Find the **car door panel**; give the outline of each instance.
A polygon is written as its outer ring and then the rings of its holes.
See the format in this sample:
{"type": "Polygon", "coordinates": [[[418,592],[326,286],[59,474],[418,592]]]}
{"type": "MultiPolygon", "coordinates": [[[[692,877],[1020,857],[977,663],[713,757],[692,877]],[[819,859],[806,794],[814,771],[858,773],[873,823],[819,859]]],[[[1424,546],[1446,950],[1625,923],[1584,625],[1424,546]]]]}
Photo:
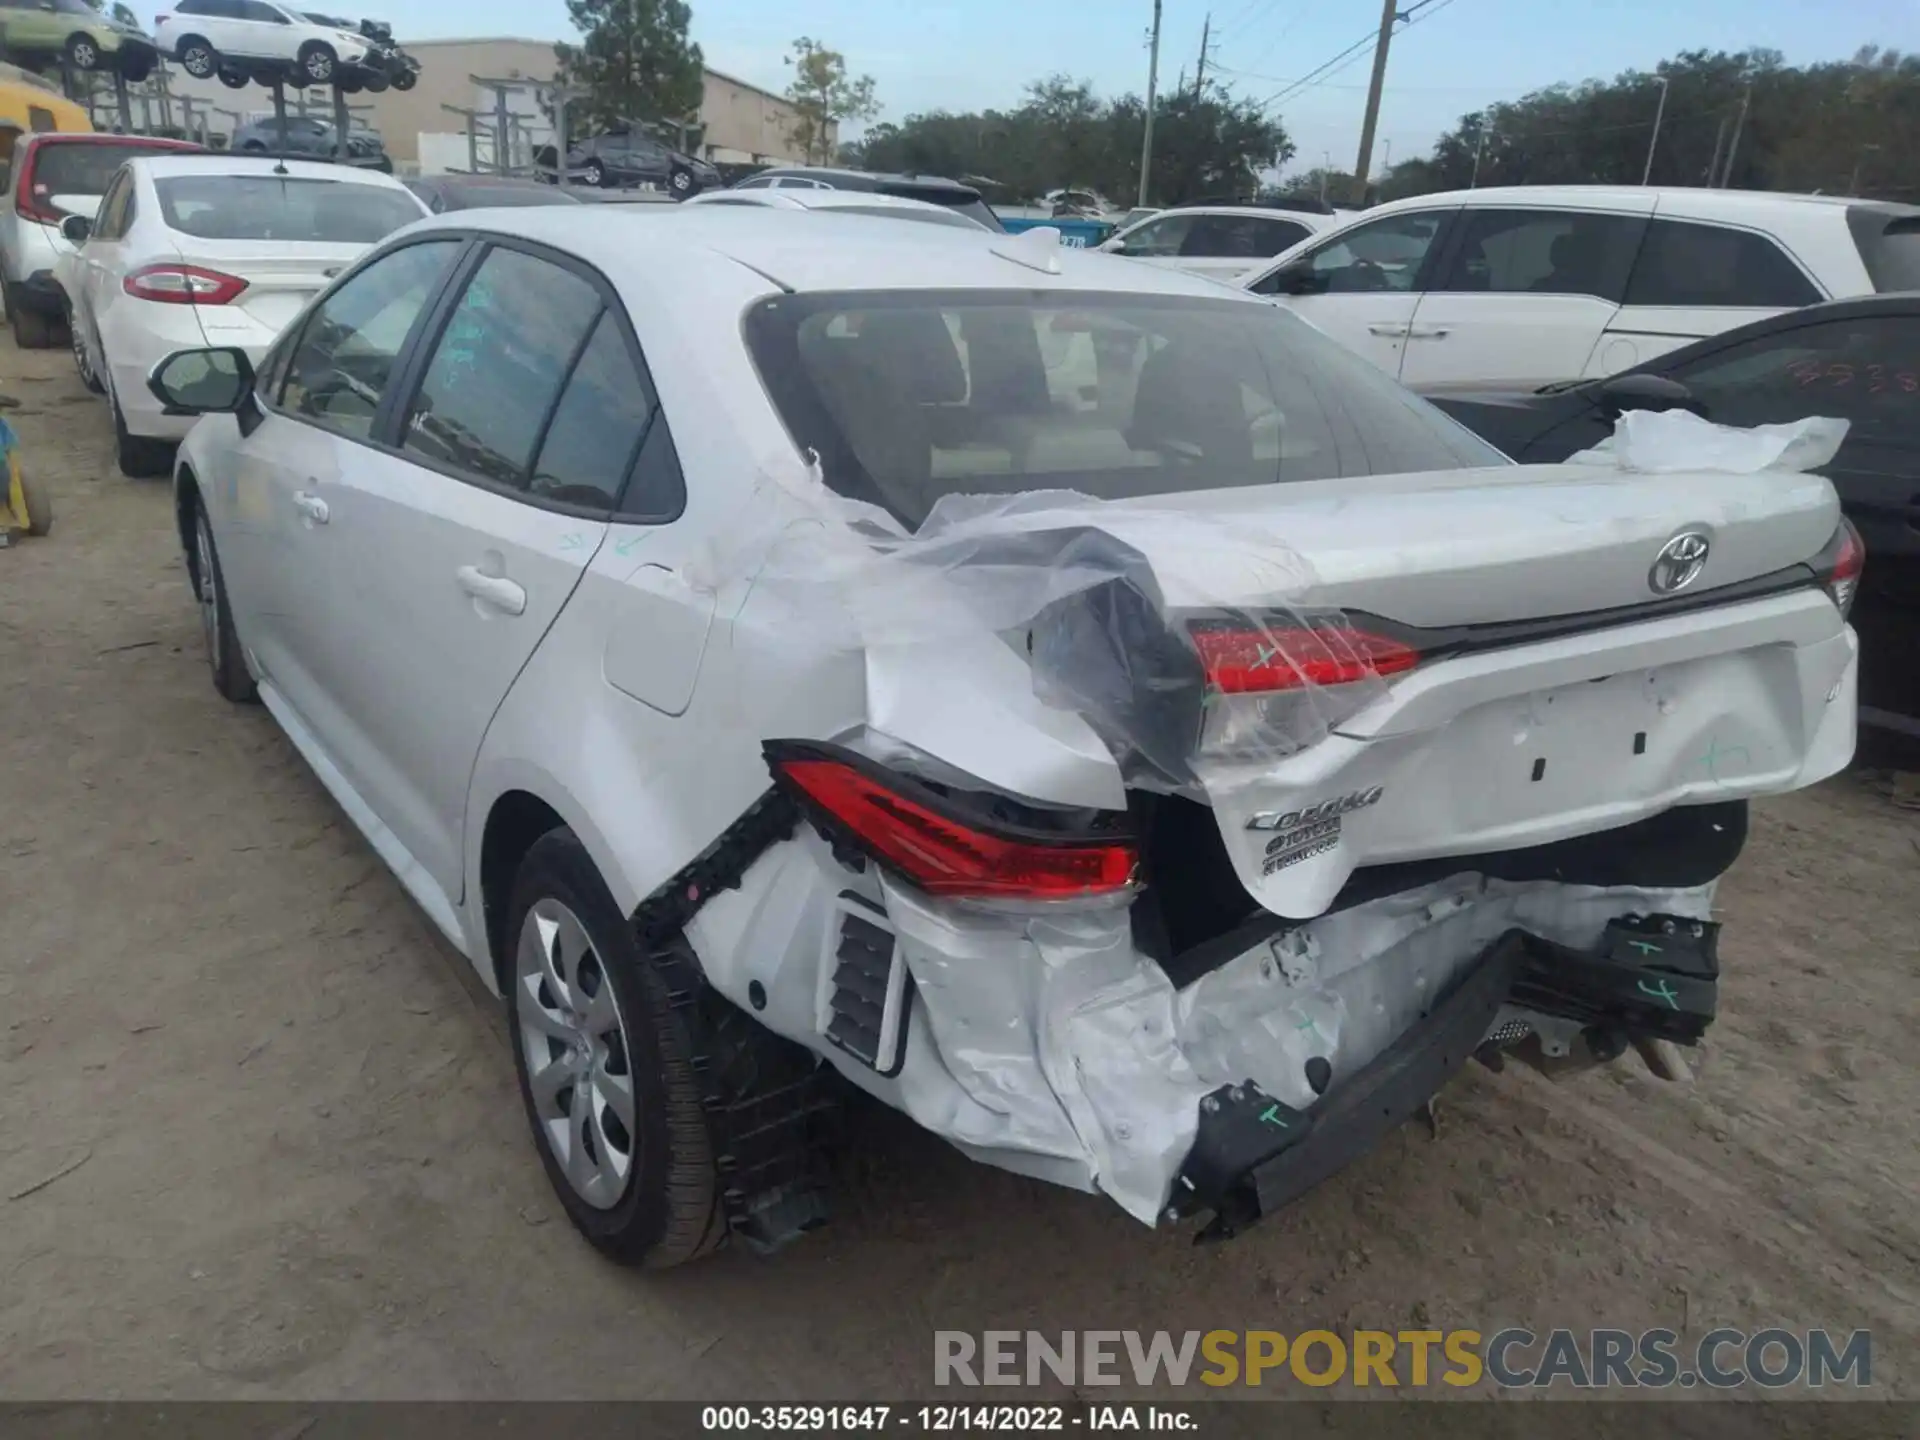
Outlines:
{"type": "Polygon", "coordinates": [[[1470,207],[1464,211],[1437,272],[1428,284],[1411,323],[1400,380],[1416,390],[1449,385],[1532,386],[1581,377],[1626,288],[1653,203],[1651,196],[1626,210],[1584,211],[1558,207],[1470,207]]]}

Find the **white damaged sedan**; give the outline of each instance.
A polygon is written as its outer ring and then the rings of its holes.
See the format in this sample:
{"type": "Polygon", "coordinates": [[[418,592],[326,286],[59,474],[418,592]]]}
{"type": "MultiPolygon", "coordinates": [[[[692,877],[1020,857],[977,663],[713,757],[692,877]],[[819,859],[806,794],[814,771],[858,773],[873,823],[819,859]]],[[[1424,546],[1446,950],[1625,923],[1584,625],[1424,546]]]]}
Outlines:
{"type": "Polygon", "coordinates": [[[849,1086],[878,1098],[982,1161],[1107,1196],[1141,1221],[1232,1233],[1320,1182],[1422,1107],[1463,1063],[1518,1048],[1575,1061],[1700,1037],[1716,1010],[1715,882],[1742,849],[1748,800],[1829,777],[1852,755],[1857,647],[1845,615],[1864,556],[1825,479],[1781,470],[1644,474],[1596,464],[1520,468],[1284,311],[1202,280],[1023,237],[692,205],[645,215],[557,208],[464,213],[409,226],[330,286],[255,367],[233,349],[186,350],[156,366],[150,388],[174,414],[200,414],[175,467],[178,520],[219,692],[265,706],[423,909],[501,997],[537,1149],[575,1226],[618,1259],[670,1265],[734,1237],[771,1248],[825,1218],[821,1147],[849,1086]]]}

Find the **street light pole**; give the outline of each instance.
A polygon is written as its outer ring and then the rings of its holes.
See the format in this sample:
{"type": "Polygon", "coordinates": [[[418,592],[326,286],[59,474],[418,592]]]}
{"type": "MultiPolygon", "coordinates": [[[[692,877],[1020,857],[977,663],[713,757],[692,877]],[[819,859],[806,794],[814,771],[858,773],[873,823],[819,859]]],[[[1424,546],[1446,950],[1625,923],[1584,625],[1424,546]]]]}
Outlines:
{"type": "Polygon", "coordinates": [[[1641,185],[1645,188],[1650,182],[1651,173],[1669,91],[1669,79],[1665,76],[1655,76],[1655,80],[1661,89],[1647,154],[1641,185]]]}
{"type": "Polygon", "coordinates": [[[1157,83],[1157,65],[1161,32],[1162,0],[1154,0],[1153,17],[1150,45],[1150,62],[1146,98],[1144,129],[1137,204],[1144,209],[1148,204],[1148,196],[1157,83]]]}

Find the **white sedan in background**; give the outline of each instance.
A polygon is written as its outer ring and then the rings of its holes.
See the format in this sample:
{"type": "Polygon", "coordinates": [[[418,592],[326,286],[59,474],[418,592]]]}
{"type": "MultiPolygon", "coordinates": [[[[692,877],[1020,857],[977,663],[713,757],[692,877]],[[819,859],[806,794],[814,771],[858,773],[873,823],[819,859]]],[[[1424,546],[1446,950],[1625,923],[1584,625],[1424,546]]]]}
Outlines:
{"type": "Polygon", "coordinates": [[[749,206],[802,211],[820,211],[891,218],[991,234],[990,228],[955,208],[916,199],[873,192],[820,189],[779,188],[775,189],[732,189],[703,192],[682,203],[693,205],[749,206]]]}
{"type": "Polygon", "coordinates": [[[68,217],[62,232],[77,247],[61,260],[55,276],[67,296],[75,365],[88,387],[107,396],[113,411],[120,469],[128,476],[164,475],[193,418],[167,413],[145,383],[153,364],[177,349],[209,345],[238,347],[256,360],[316,293],[375,242],[429,213],[424,204],[400,183],[382,174],[325,163],[252,159],[218,153],[140,156],[126,163],[109,183],[95,218],[68,217]]]}
{"type": "Polygon", "coordinates": [[[1254,206],[1193,206],[1156,211],[1118,231],[1097,247],[1101,250],[1231,283],[1265,266],[1274,258],[1335,222],[1334,217],[1313,212],[1254,206]]]}

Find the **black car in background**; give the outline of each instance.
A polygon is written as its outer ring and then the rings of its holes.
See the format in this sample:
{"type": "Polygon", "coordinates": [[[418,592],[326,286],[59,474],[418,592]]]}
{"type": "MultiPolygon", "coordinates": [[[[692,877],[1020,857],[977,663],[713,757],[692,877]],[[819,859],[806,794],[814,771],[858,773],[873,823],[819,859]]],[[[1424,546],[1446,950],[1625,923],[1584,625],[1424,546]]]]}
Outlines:
{"type": "Polygon", "coordinates": [[[1005,228],[977,188],[954,180],[933,176],[890,174],[832,167],[783,166],[764,169],[734,183],[730,189],[780,188],[810,188],[868,192],[938,204],[965,214],[995,232],[1005,228]]]}
{"type": "Polygon", "coordinates": [[[1852,617],[1863,643],[1862,708],[1906,719],[1894,727],[1920,734],[1920,581],[1920,292],[1836,301],[1797,309],[1695,342],[1607,379],[1555,383],[1533,391],[1435,391],[1425,397],[1514,459],[1524,463],[1556,463],[1605,439],[1624,410],[1687,408],[1717,423],[1747,426],[1831,415],[1851,422],[1836,459],[1822,469],[1866,544],[1867,562],[1861,595],[1852,617]]]}
{"type": "MultiPolygon", "coordinates": [[[[594,187],[620,187],[651,183],[680,198],[721,186],[720,172],[711,164],[678,151],[631,125],[613,127],[597,136],[570,143],[567,158],[568,176],[594,187]]],[[[534,159],[537,165],[551,170],[554,162],[553,147],[545,146],[534,159]]]]}

